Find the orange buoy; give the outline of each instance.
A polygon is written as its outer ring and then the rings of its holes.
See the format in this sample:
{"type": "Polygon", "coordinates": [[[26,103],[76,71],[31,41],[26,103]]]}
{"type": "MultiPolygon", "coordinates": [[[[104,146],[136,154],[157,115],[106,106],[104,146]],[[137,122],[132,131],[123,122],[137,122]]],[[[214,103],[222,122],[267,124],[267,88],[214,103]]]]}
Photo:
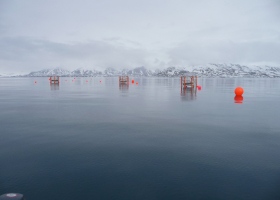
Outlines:
{"type": "Polygon", "coordinates": [[[37,83],[37,81],[34,82],[37,83]]]}
{"type": "Polygon", "coordinates": [[[244,92],[243,88],[242,87],[238,87],[235,89],[235,93],[237,96],[241,96],[244,92]]]}
{"type": "Polygon", "coordinates": [[[132,83],[134,83],[134,80],[132,78],[132,83]]]}
{"type": "Polygon", "coordinates": [[[135,83],[138,84],[138,82],[135,83]]]}

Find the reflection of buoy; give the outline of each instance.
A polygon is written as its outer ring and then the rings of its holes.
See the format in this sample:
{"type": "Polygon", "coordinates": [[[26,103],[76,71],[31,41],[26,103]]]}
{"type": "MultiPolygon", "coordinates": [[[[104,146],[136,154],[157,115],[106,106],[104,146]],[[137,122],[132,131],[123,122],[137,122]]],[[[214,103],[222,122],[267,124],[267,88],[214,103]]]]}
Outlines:
{"type": "Polygon", "coordinates": [[[236,95],[234,99],[235,101],[235,103],[243,103],[243,96],[239,95],[236,95]]]}
{"type": "Polygon", "coordinates": [[[138,82],[135,83],[138,84],[138,82]]]}
{"type": "Polygon", "coordinates": [[[235,93],[237,96],[241,96],[244,92],[243,88],[242,87],[238,87],[235,89],[235,93]]]}
{"type": "Polygon", "coordinates": [[[37,83],[37,81],[34,82],[37,83]]]}
{"type": "Polygon", "coordinates": [[[134,80],[132,78],[132,83],[134,83],[134,80]]]}

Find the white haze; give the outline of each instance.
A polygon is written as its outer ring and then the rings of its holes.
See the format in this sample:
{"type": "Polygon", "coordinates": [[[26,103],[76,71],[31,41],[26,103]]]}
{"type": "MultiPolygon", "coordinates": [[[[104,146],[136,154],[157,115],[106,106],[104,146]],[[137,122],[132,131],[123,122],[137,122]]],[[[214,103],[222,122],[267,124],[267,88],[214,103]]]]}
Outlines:
{"type": "Polygon", "coordinates": [[[31,0],[27,1],[17,0],[0,0],[0,72],[25,72],[58,67],[70,70],[79,68],[102,69],[110,67],[117,68],[133,68],[141,66],[153,69],[162,69],[170,66],[185,67],[210,63],[237,63],[247,65],[261,65],[280,66],[280,0],[215,0],[211,1],[207,0],[194,1],[184,0],[165,1],[161,0],[126,0],[110,1],[106,0],[100,1],[95,0],[81,1],[66,0],[62,1],[52,0],[31,0]]]}

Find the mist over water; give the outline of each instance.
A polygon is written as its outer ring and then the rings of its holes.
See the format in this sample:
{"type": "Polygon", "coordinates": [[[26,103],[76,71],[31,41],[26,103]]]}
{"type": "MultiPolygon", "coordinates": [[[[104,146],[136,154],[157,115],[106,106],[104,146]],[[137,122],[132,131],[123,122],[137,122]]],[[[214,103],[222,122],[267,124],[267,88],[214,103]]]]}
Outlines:
{"type": "Polygon", "coordinates": [[[188,88],[181,91],[180,78],[129,78],[140,84],[119,85],[118,78],[97,77],[93,78],[60,78],[60,84],[50,84],[48,78],[0,78],[0,85],[0,137],[0,194],[12,192],[23,193],[28,200],[95,199],[227,199],[280,199],[280,125],[279,121],[280,79],[250,79],[242,78],[216,79],[212,78],[198,79],[198,85],[202,86],[201,90],[188,88]],[[243,100],[236,104],[234,89],[239,86],[244,88],[243,100]]]}

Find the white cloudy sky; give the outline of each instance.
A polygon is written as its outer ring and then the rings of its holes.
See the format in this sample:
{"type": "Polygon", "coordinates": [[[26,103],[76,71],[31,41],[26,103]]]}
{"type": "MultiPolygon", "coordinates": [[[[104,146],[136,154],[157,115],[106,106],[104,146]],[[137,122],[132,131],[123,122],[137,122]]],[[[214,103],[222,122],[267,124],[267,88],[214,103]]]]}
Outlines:
{"type": "Polygon", "coordinates": [[[177,66],[184,67],[209,63],[236,63],[248,65],[263,65],[280,66],[280,0],[168,0],[88,0],[84,1],[62,0],[0,0],[0,72],[26,72],[43,69],[60,67],[69,70],[79,68],[100,69],[109,67],[120,68],[132,68],[142,66],[149,68],[163,68],[171,66],[177,66]]]}

